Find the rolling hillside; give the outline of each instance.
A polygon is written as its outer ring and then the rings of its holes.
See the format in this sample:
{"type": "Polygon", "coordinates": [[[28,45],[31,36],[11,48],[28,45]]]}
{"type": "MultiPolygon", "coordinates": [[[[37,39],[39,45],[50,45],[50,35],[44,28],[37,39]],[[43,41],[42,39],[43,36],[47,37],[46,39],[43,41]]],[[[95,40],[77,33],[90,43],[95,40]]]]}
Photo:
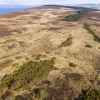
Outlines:
{"type": "MultiPolygon", "coordinates": [[[[82,9],[69,8],[65,7],[49,6],[41,6],[23,10],[17,12],[5,14],[0,15],[0,100],[79,100],[79,96],[83,94],[83,91],[88,90],[100,69],[100,28],[100,11],[94,11],[92,10],[83,16],[79,20],[75,21],[62,21],[62,19],[71,15],[73,16],[82,10],[82,9]]],[[[96,89],[100,90],[100,75],[91,90],[96,89]]],[[[87,98],[83,100],[88,100],[87,98]]]]}

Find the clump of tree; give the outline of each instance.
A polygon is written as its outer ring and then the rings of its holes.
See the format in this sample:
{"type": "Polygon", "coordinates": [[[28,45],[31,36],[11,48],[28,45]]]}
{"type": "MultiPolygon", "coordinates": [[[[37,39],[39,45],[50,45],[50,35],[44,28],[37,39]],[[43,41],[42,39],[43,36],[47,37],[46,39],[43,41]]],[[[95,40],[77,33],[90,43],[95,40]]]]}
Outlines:
{"type": "Polygon", "coordinates": [[[72,45],[72,39],[74,38],[70,37],[65,40],[67,41],[62,42],[62,44],[58,47],[64,47],[72,45]]]}
{"type": "Polygon", "coordinates": [[[87,30],[89,34],[91,34],[94,38],[94,40],[100,43],[100,37],[97,35],[95,33],[90,27],[92,26],[86,23],[84,23],[83,28],[87,30]]]}
{"type": "Polygon", "coordinates": [[[90,9],[84,9],[80,11],[79,10],[77,14],[71,15],[66,17],[61,21],[77,21],[82,18],[88,13],[92,10],[90,9]]]}

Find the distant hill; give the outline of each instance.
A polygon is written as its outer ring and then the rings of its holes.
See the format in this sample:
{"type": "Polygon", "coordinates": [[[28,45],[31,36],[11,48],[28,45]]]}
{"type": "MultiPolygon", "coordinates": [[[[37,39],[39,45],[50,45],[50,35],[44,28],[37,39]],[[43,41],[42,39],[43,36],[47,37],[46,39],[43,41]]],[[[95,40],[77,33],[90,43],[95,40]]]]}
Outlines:
{"type": "Polygon", "coordinates": [[[85,7],[95,9],[100,9],[100,4],[80,4],[76,6],[81,7],[85,7]]]}

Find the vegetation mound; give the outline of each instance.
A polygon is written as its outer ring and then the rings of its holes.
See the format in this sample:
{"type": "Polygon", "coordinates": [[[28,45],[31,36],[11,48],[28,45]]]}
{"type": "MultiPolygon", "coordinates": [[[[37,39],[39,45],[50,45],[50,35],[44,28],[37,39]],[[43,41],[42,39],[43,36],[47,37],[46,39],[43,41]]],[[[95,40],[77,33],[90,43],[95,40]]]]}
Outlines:
{"type": "Polygon", "coordinates": [[[84,23],[83,28],[89,31],[87,32],[92,35],[94,38],[94,40],[100,43],[100,37],[97,35],[95,33],[90,27],[92,26],[86,23],[84,23]]]}
{"type": "Polygon", "coordinates": [[[95,90],[84,91],[86,92],[82,95],[80,97],[81,100],[100,100],[100,90],[93,89],[95,90]]]}
{"type": "Polygon", "coordinates": [[[64,47],[72,45],[72,39],[74,38],[70,37],[65,40],[67,41],[62,42],[62,44],[58,47],[64,47]]]}
{"type": "Polygon", "coordinates": [[[20,89],[28,89],[30,85],[33,85],[39,82],[43,79],[43,77],[47,76],[49,73],[51,71],[55,69],[57,69],[53,66],[55,63],[56,62],[52,59],[50,60],[46,60],[38,62],[32,61],[31,61],[27,63],[22,66],[21,65],[19,70],[16,70],[12,73],[14,74],[9,74],[4,76],[1,80],[1,82],[2,82],[0,87],[2,90],[7,87],[7,88],[11,89],[11,88],[15,90],[20,89]],[[15,87],[17,86],[13,84],[17,84],[19,86],[15,87]]]}

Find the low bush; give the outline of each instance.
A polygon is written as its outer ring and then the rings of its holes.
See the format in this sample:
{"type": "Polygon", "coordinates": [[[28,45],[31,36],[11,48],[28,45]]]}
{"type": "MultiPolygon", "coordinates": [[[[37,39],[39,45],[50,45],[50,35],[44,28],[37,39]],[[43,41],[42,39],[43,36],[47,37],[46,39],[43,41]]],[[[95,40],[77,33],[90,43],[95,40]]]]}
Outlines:
{"type": "Polygon", "coordinates": [[[15,100],[27,100],[21,95],[17,95],[15,98],[15,100]]]}
{"type": "Polygon", "coordinates": [[[21,59],[22,57],[23,56],[20,56],[16,57],[16,59],[21,59]]]}
{"type": "Polygon", "coordinates": [[[4,43],[11,42],[15,42],[17,40],[15,39],[10,39],[5,41],[4,42],[4,43]]]}
{"type": "Polygon", "coordinates": [[[26,43],[23,41],[19,41],[19,45],[20,43],[21,45],[26,43]]]}
{"type": "Polygon", "coordinates": [[[86,45],[86,47],[91,48],[92,48],[92,45],[86,45]]]}
{"type": "Polygon", "coordinates": [[[13,60],[8,60],[8,61],[1,63],[0,64],[0,70],[3,68],[8,67],[15,61],[13,60]]]}
{"type": "Polygon", "coordinates": [[[77,67],[77,65],[73,63],[69,63],[69,66],[72,67],[77,67]]]}
{"type": "Polygon", "coordinates": [[[46,57],[46,55],[42,55],[41,54],[37,55],[36,59],[39,60],[41,59],[39,58],[46,57]]]}
{"type": "Polygon", "coordinates": [[[28,58],[24,58],[27,60],[31,59],[27,57],[28,58]]]}
{"type": "Polygon", "coordinates": [[[7,47],[10,49],[16,48],[16,45],[14,44],[10,45],[7,47]]]}
{"type": "Polygon", "coordinates": [[[63,42],[62,43],[59,47],[64,47],[72,45],[72,39],[74,38],[70,37],[68,38],[67,39],[67,40],[63,42]]]}
{"type": "Polygon", "coordinates": [[[98,90],[94,89],[94,90],[85,91],[80,97],[81,100],[100,100],[100,90],[98,90]]]}
{"type": "Polygon", "coordinates": [[[15,67],[19,65],[19,63],[14,63],[13,66],[15,67]]]}

